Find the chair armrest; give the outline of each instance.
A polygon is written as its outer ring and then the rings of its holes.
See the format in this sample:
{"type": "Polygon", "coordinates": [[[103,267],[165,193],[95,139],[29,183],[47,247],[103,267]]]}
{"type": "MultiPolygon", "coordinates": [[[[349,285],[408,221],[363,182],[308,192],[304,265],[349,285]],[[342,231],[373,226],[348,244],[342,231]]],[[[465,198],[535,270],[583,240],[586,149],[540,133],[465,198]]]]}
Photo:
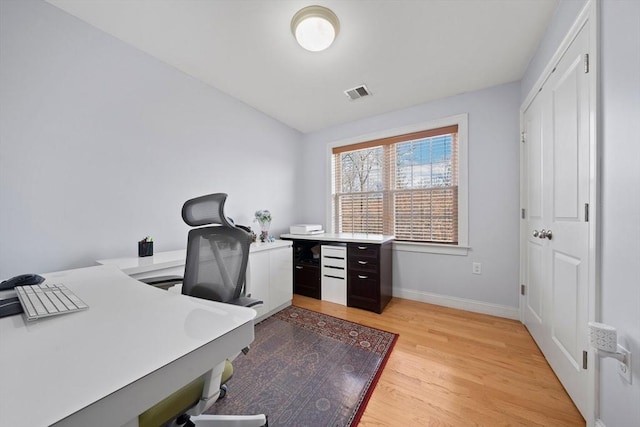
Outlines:
{"type": "Polygon", "coordinates": [[[176,284],[182,283],[184,277],[180,276],[156,276],[158,277],[153,277],[141,279],[137,279],[140,281],[158,288],[167,289],[176,284]]]}
{"type": "Polygon", "coordinates": [[[238,298],[230,301],[227,303],[239,306],[248,307],[253,307],[255,306],[264,304],[263,301],[256,299],[250,298],[245,296],[241,296],[238,298]]]}

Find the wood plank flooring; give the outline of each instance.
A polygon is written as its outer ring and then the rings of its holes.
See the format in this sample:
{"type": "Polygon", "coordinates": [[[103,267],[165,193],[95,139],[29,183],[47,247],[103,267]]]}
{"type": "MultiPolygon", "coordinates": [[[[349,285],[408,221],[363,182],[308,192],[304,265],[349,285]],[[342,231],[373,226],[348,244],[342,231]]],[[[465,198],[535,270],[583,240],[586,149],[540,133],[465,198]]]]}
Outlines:
{"type": "Polygon", "coordinates": [[[394,298],[380,315],[294,294],[294,305],[323,313],[364,325],[398,333],[399,338],[363,415],[360,423],[360,427],[387,426],[542,426],[548,427],[584,426],[585,422],[556,377],[526,329],[520,322],[402,299],[394,298]]]}

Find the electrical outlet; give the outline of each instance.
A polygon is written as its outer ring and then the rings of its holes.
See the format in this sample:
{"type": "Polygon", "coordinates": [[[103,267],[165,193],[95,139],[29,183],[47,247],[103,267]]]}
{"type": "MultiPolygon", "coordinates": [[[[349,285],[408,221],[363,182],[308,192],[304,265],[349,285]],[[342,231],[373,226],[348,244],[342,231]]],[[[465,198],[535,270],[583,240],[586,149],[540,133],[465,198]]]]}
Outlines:
{"type": "Polygon", "coordinates": [[[631,355],[630,351],[618,344],[617,349],[619,353],[623,353],[625,356],[625,363],[621,362],[618,363],[618,371],[622,378],[626,380],[630,385],[632,382],[631,365],[631,355]]]}
{"type": "Polygon", "coordinates": [[[472,269],[473,274],[482,274],[482,264],[474,261],[472,269]]]}

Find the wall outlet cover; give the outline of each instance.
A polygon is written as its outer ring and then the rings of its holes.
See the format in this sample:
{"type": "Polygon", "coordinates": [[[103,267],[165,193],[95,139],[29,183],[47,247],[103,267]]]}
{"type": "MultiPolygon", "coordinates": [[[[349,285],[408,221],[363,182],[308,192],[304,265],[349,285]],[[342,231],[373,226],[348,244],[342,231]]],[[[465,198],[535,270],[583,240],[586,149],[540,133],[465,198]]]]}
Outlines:
{"type": "Polygon", "coordinates": [[[473,275],[474,274],[482,274],[482,264],[477,262],[474,262],[472,268],[473,275]]]}
{"type": "Polygon", "coordinates": [[[618,372],[625,381],[630,384],[632,383],[632,370],[631,355],[630,351],[618,344],[617,348],[618,352],[625,354],[625,359],[626,363],[618,362],[618,372]]]}

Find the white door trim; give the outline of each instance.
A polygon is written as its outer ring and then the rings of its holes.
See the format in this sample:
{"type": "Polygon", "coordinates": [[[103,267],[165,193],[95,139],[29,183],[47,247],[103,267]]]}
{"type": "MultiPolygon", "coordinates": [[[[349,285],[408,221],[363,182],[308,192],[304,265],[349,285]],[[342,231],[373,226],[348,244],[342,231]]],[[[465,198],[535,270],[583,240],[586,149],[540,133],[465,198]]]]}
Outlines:
{"type": "MultiPolygon", "coordinates": [[[[599,109],[599,12],[600,4],[599,0],[588,0],[581,12],[523,102],[520,108],[520,129],[523,133],[524,113],[544,84],[561,58],[585,24],[590,21],[589,43],[590,47],[589,60],[590,65],[589,72],[594,76],[590,80],[590,99],[589,103],[590,115],[590,177],[589,236],[588,321],[600,321],[600,241],[599,210],[600,193],[599,164],[600,160],[599,127],[600,114],[599,109]]],[[[599,415],[598,388],[599,361],[594,351],[589,349],[588,361],[590,368],[588,372],[588,412],[586,416],[587,427],[595,427],[599,415]]],[[[520,283],[525,283],[525,267],[524,246],[527,241],[527,234],[526,220],[521,219],[520,236],[520,283]]],[[[521,208],[526,209],[527,194],[524,177],[525,173],[524,150],[521,143],[520,158],[521,181],[520,192],[521,208]]],[[[525,298],[520,294],[520,320],[524,323],[525,298]]]]}

